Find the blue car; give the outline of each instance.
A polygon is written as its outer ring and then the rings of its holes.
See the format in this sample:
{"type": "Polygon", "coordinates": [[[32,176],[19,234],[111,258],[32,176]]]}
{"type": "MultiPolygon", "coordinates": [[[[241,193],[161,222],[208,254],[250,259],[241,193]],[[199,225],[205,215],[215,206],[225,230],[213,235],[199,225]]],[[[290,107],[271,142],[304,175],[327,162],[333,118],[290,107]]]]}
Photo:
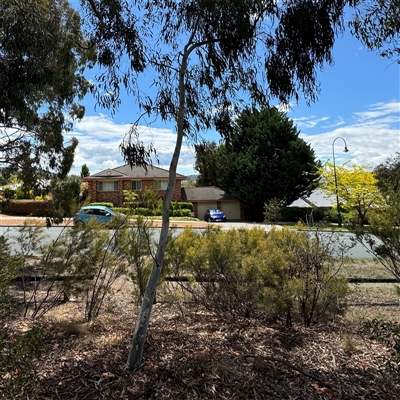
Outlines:
{"type": "Polygon", "coordinates": [[[120,215],[109,208],[105,206],[86,206],[81,208],[80,208],[74,216],[73,221],[74,226],[83,226],[87,224],[91,218],[95,218],[97,223],[104,224],[109,224],[113,219],[120,215]]]}
{"type": "Polygon", "coordinates": [[[204,216],[204,220],[208,222],[226,222],[227,220],[225,214],[221,210],[217,209],[207,209],[205,214],[204,216]]]}

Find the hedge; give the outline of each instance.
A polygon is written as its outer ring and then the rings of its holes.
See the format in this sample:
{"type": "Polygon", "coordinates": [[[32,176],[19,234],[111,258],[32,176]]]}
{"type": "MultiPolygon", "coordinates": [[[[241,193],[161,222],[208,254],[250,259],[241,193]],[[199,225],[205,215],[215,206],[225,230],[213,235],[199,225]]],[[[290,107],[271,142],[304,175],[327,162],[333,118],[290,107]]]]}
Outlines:
{"type": "Polygon", "coordinates": [[[324,210],[318,208],[302,207],[282,207],[280,210],[281,221],[290,222],[296,222],[301,221],[305,222],[309,220],[311,216],[315,222],[322,221],[326,216],[324,210]]]}
{"type": "Polygon", "coordinates": [[[130,213],[131,211],[131,209],[126,207],[112,207],[112,210],[116,212],[121,213],[126,215],[130,213]]]}
{"type": "Polygon", "coordinates": [[[193,204],[190,202],[171,202],[171,210],[180,210],[189,209],[191,213],[192,211],[193,213],[193,204]]]}
{"type": "Polygon", "coordinates": [[[6,200],[1,203],[1,211],[8,214],[26,216],[33,216],[42,217],[47,216],[51,213],[53,209],[53,205],[52,201],[46,200],[16,200],[6,200]]]}
{"type": "Polygon", "coordinates": [[[109,202],[93,202],[95,203],[90,203],[89,206],[104,206],[109,208],[113,208],[114,207],[113,203],[109,202]]]}
{"type": "MultiPolygon", "coordinates": [[[[128,208],[124,207],[114,207],[112,208],[115,212],[119,212],[122,213],[126,215],[132,212],[133,215],[150,216],[162,216],[162,211],[160,208],[153,210],[155,209],[150,209],[141,207],[135,208],[132,210],[128,208]]],[[[189,217],[191,210],[189,209],[177,209],[175,210],[170,210],[170,216],[173,217],[189,217]]]]}

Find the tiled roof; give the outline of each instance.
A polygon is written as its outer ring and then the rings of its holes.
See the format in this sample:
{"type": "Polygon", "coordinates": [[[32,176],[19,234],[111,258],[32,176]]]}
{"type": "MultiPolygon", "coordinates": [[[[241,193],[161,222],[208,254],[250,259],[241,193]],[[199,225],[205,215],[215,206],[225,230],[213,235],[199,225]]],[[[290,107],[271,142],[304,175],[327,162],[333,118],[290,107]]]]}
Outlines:
{"type": "Polygon", "coordinates": [[[226,192],[219,188],[214,186],[210,186],[208,187],[186,187],[182,188],[182,199],[185,201],[221,201],[225,200],[234,201],[235,199],[230,195],[226,192]]]}
{"type": "MultiPolygon", "coordinates": [[[[144,167],[140,166],[134,166],[131,168],[128,164],[114,168],[111,168],[101,171],[86,178],[86,179],[91,180],[98,178],[138,179],[159,178],[168,179],[169,175],[169,171],[155,166],[147,165],[147,172],[144,167]]],[[[176,179],[181,180],[186,179],[186,176],[180,174],[176,174],[176,179]]]]}
{"type": "Polygon", "coordinates": [[[328,208],[332,207],[336,204],[336,200],[334,196],[329,196],[320,190],[315,190],[311,195],[307,197],[303,197],[293,202],[289,207],[312,207],[312,206],[324,208],[328,208]]]}

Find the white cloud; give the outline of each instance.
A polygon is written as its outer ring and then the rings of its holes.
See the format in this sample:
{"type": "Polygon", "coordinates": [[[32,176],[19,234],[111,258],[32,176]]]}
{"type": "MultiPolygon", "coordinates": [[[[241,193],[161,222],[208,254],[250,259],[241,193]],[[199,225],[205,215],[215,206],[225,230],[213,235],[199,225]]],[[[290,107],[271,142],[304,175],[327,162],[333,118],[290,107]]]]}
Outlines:
{"type": "Polygon", "coordinates": [[[354,113],[355,118],[362,123],[370,121],[374,121],[379,118],[381,122],[384,116],[387,122],[391,121],[394,122],[399,121],[400,105],[398,101],[393,100],[387,103],[382,103],[382,102],[371,105],[367,111],[360,112],[354,113]]]}
{"type": "Polygon", "coordinates": [[[333,128],[336,127],[341,126],[345,124],[345,120],[341,117],[337,117],[336,120],[337,121],[331,122],[327,125],[322,126],[323,129],[333,128]]]}
{"type": "MultiPolygon", "coordinates": [[[[394,100],[389,102],[372,104],[368,109],[354,112],[349,121],[339,115],[333,118],[327,117],[306,116],[294,119],[296,126],[304,128],[300,136],[313,147],[318,158],[324,161],[333,159],[332,143],[338,137],[343,137],[346,141],[349,152],[343,153],[344,143],[340,140],[335,141],[334,149],[336,163],[340,164],[348,160],[352,163],[374,167],[383,162],[390,156],[400,150],[400,102],[394,100]],[[313,128],[320,129],[320,133],[314,135],[310,132],[313,128]]],[[[131,128],[131,124],[119,124],[104,115],[86,117],[75,125],[74,132],[66,136],[75,135],[79,141],[72,173],[79,174],[83,164],[87,164],[92,174],[110,167],[114,167],[125,164],[119,150],[119,146],[124,136],[131,128]]],[[[139,126],[140,140],[148,143],[153,139],[160,162],[160,167],[168,169],[175,146],[176,135],[171,129],[139,126]]],[[[189,175],[194,173],[195,152],[193,146],[186,143],[182,146],[178,168],[178,173],[189,175]]]]}
{"type": "Polygon", "coordinates": [[[334,129],[316,135],[303,133],[300,136],[309,143],[314,149],[317,156],[322,160],[333,160],[333,149],[335,153],[335,160],[338,165],[345,161],[349,161],[358,165],[367,165],[372,168],[383,162],[390,156],[394,155],[400,151],[400,102],[396,101],[391,101],[387,103],[379,103],[371,105],[367,110],[354,113],[352,122],[343,125],[334,129]],[[344,142],[340,140],[335,141],[334,148],[332,148],[334,140],[338,137],[342,137],[345,141],[349,150],[348,154],[343,152],[344,146],[344,142]]]}
{"type": "MultiPolygon", "coordinates": [[[[131,124],[117,124],[108,117],[102,114],[95,116],[87,116],[75,124],[73,132],[66,134],[66,139],[74,135],[79,141],[71,174],[79,174],[84,163],[88,166],[91,174],[96,173],[105,169],[123,165],[124,161],[119,149],[121,142],[132,126],[131,124]]],[[[175,147],[176,139],[176,135],[173,131],[163,128],[155,128],[143,126],[139,126],[140,140],[147,144],[153,141],[156,149],[160,164],[160,167],[168,169],[171,158],[175,147]]],[[[193,174],[194,152],[193,148],[184,144],[181,150],[181,154],[178,169],[178,173],[185,174],[193,174]]]]}
{"type": "Polygon", "coordinates": [[[301,129],[302,128],[312,128],[314,127],[321,122],[329,120],[329,117],[325,117],[319,118],[315,116],[310,116],[308,117],[292,118],[296,126],[301,129]]]}

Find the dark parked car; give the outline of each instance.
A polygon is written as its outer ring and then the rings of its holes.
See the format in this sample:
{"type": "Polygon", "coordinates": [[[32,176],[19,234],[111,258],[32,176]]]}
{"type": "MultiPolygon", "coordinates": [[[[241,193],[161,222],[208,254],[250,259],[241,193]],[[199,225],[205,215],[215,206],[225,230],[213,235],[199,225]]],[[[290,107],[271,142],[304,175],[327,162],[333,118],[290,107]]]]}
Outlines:
{"type": "Polygon", "coordinates": [[[116,212],[105,206],[86,206],[81,208],[80,208],[74,216],[73,220],[73,224],[77,226],[80,225],[82,226],[87,224],[91,218],[95,218],[98,223],[105,224],[109,225],[111,221],[119,216],[120,214],[116,212]]]}
{"type": "Polygon", "coordinates": [[[227,220],[225,214],[221,210],[217,209],[207,209],[205,214],[204,216],[204,220],[208,222],[226,222],[227,220]]]}

